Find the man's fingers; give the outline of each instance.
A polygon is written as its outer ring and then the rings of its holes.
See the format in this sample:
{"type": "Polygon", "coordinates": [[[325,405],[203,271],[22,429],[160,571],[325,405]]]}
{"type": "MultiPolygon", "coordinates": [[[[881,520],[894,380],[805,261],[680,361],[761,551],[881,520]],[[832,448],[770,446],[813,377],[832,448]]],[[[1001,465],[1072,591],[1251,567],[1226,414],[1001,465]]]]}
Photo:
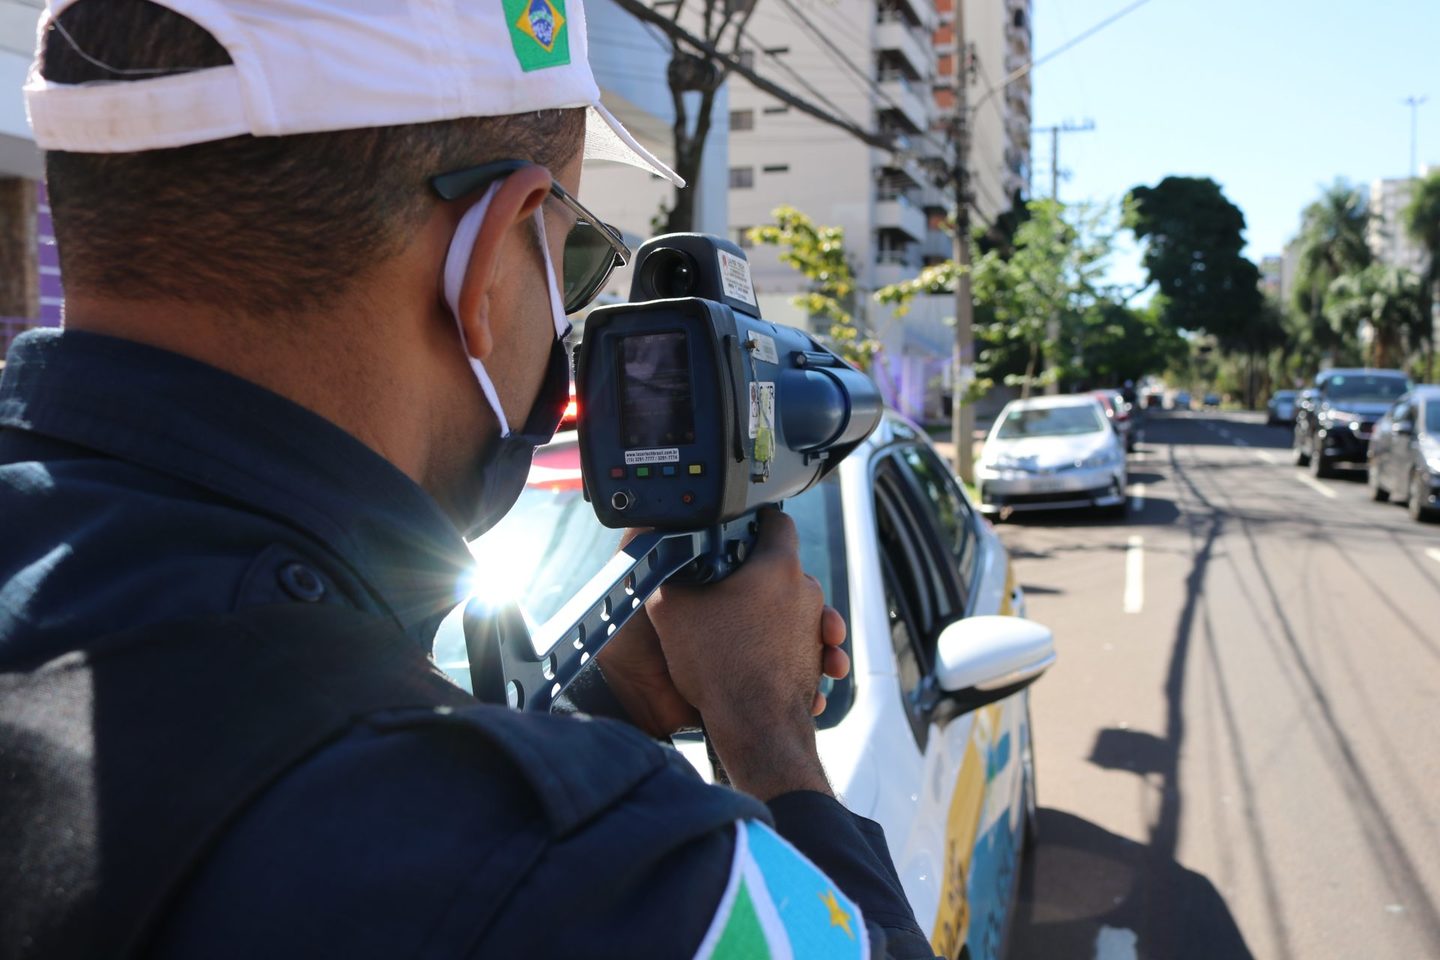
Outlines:
{"type": "Polygon", "coordinates": [[[835,647],[826,647],[822,654],[822,674],[836,680],[840,680],[849,674],[851,664],[848,654],[842,649],[835,647]]]}
{"type": "Polygon", "coordinates": [[[827,705],[827,699],[825,694],[817,692],[812,703],[812,715],[817,717],[823,713],[827,705]]]}
{"type": "Polygon", "coordinates": [[[768,506],[758,512],[758,538],[755,551],[756,555],[773,553],[777,553],[794,557],[798,556],[798,535],[793,519],[778,509],[768,506]]]}
{"type": "Polygon", "coordinates": [[[844,644],[848,631],[844,618],[835,608],[827,606],[822,609],[820,625],[822,644],[831,647],[838,647],[844,644]]]}

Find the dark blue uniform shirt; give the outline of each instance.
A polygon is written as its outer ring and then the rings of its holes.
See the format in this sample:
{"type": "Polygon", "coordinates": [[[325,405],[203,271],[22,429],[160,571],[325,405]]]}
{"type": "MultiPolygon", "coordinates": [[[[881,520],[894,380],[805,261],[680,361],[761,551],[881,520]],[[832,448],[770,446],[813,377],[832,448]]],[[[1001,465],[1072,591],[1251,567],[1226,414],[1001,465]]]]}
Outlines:
{"type": "MultiPolygon", "coordinates": [[[[604,742],[629,757],[663,749],[666,757],[638,782],[618,787],[604,757],[577,757],[566,789],[584,790],[586,768],[607,793],[601,807],[538,857],[510,858],[517,837],[539,835],[547,807],[521,751],[487,751],[481,741],[389,719],[371,718],[285,776],[245,811],[188,885],[163,925],[154,951],[159,957],[692,956],[711,923],[730,873],[738,819],[769,821],[861,907],[874,938],[896,956],[930,956],[893,871],[879,828],[818,793],[790,793],[766,806],[733,791],[705,786],[672,751],[658,747],[624,724],[607,720],[604,742]]],[[[91,639],[146,624],[288,602],[339,604],[392,619],[425,652],[442,618],[459,602],[471,559],[461,535],[428,495],[388,462],[332,423],[258,386],[187,358],[126,341],[77,332],[35,331],[16,340],[0,383],[0,670],[52,659],[91,639]]],[[[561,744],[576,719],[538,718],[561,744]]]]}

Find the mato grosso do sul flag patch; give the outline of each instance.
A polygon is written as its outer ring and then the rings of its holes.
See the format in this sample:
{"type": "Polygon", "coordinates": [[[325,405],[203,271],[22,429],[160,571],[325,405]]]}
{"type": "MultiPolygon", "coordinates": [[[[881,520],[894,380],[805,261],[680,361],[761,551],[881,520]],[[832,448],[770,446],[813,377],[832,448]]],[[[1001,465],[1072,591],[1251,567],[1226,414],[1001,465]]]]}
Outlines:
{"type": "Polygon", "coordinates": [[[502,0],[513,49],[523,70],[527,72],[570,63],[569,35],[563,0],[502,0]]]}

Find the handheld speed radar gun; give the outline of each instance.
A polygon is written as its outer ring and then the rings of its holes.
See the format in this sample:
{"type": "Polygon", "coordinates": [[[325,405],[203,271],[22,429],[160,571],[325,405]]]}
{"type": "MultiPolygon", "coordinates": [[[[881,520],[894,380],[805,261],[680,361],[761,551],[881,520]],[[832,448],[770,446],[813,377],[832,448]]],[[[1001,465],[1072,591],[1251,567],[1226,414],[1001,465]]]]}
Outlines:
{"type": "Polygon", "coordinates": [[[605,527],[646,528],[571,601],[530,637],[501,632],[497,654],[470,649],[475,691],[529,710],[545,710],[589,659],[663,581],[674,578],[702,584],[723,578],[743,561],[755,539],[754,512],[799,494],[823,478],[879,425],[884,405],[875,383],[805,331],[762,321],[744,254],[735,244],[703,234],[674,234],[653,239],[640,248],[635,262],[630,303],[597,308],[588,316],[576,366],[581,466],[585,493],[605,527]]]}

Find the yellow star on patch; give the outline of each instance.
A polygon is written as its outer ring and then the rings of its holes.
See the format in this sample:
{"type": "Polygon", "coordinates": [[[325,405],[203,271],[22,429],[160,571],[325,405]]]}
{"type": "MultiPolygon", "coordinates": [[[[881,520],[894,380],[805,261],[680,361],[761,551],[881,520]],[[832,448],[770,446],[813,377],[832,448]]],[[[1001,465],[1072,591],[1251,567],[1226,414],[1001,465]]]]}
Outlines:
{"type": "Polygon", "coordinates": [[[828,891],[818,895],[828,910],[830,925],[841,927],[850,939],[854,940],[854,935],[850,925],[850,916],[840,905],[833,891],[828,891]]]}

